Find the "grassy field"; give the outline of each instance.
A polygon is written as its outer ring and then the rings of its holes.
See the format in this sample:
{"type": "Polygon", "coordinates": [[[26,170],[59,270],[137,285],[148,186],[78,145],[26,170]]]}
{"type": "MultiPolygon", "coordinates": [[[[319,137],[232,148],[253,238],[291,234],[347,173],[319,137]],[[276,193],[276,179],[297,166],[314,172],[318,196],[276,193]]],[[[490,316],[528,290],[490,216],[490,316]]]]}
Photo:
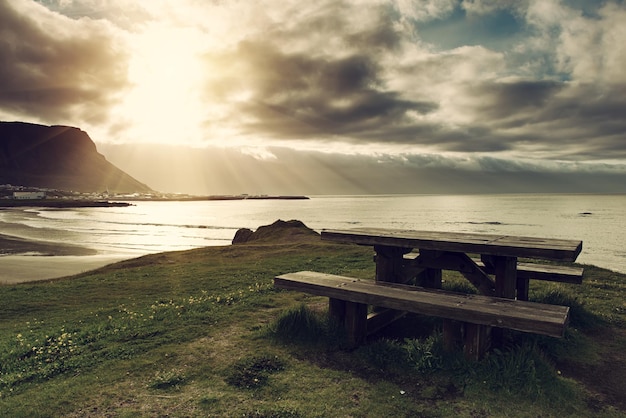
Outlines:
{"type": "MultiPolygon", "coordinates": [[[[583,286],[531,283],[531,299],[571,305],[571,324],[564,340],[512,332],[506,346],[479,362],[468,362],[460,354],[441,351],[440,323],[437,319],[409,316],[355,350],[344,349],[341,332],[326,318],[327,300],[319,297],[272,289],[274,275],[305,269],[370,279],[374,275],[371,248],[322,243],[316,235],[298,228],[284,228],[250,243],[152,255],[108,266],[103,269],[60,280],[0,287],[0,417],[132,417],[136,416],[205,417],[410,417],[479,417],[624,416],[626,412],[626,276],[586,265],[583,286]]],[[[446,288],[465,289],[463,278],[444,274],[446,288]]]]}

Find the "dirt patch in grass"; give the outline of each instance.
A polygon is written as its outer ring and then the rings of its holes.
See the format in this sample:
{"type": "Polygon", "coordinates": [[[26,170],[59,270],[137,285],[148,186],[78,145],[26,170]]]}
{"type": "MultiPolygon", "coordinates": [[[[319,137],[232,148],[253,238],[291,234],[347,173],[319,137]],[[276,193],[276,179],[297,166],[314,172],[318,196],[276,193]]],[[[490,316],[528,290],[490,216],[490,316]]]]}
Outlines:
{"type": "Polygon", "coordinates": [[[603,350],[600,354],[601,359],[594,364],[583,364],[576,362],[559,363],[558,367],[566,377],[572,378],[584,384],[590,394],[589,405],[591,409],[602,409],[602,405],[611,405],[621,410],[626,411],[626,368],[626,352],[623,348],[626,340],[626,330],[619,328],[602,328],[594,332],[591,336],[595,341],[602,343],[603,350]]]}

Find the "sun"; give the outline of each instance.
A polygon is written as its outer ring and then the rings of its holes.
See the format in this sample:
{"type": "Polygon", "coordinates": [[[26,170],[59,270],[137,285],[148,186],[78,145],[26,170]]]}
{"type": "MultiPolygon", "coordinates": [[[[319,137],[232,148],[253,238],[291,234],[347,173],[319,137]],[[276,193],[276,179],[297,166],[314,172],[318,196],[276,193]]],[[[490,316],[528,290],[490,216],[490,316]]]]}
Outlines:
{"type": "Polygon", "coordinates": [[[202,140],[200,130],[204,113],[201,99],[203,74],[201,57],[202,45],[200,34],[191,29],[171,27],[163,24],[151,26],[133,39],[132,58],[129,65],[128,76],[133,87],[125,98],[122,109],[124,118],[132,123],[132,135],[142,142],[186,144],[202,140]]]}

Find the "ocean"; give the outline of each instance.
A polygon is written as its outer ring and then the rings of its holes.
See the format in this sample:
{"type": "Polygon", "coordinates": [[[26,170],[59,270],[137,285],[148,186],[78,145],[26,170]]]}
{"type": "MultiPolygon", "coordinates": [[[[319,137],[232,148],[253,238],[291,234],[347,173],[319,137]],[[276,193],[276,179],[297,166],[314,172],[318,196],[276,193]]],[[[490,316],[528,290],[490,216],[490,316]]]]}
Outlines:
{"type": "MultiPolygon", "coordinates": [[[[431,195],[313,196],[307,200],[255,200],[136,202],[130,207],[61,209],[40,209],[36,208],[0,210],[0,233],[35,240],[76,244],[95,249],[101,257],[131,258],[151,253],[190,249],[204,246],[229,245],[238,228],[254,229],[281,220],[298,219],[317,232],[325,228],[375,227],[424,230],[489,233],[583,240],[583,250],[577,262],[591,264],[626,274],[626,235],[623,231],[626,221],[626,195],[561,195],[521,194],[516,195],[431,195]]],[[[24,263],[31,262],[37,254],[24,255],[24,263]]]]}

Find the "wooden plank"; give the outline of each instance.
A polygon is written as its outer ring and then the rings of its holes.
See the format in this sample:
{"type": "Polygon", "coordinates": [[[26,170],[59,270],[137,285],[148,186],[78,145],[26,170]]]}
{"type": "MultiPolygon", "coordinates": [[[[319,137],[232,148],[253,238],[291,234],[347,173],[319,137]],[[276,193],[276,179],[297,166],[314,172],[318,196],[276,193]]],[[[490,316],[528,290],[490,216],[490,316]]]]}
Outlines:
{"type": "Polygon", "coordinates": [[[360,280],[339,276],[305,271],[278,276],[273,280],[276,287],[286,289],[300,291],[347,301],[439,317],[477,324],[505,328],[557,337],[563,336],[569,313],[568,307],[513,300],[477,295],[458,294],[435,289],[428,289],[404,285],[360,280]]]}
{"type": "MultiPolygon", "coordinates": [[[[545,316],[550,321],[554,320],[558,323],[567,324],[569,316],[569,307],[563,306],[523,301],[519,301],[511,299],[480,295],[470,295],[462,293],[458,293],[442,290],[425,288],[414,286],[380,282],[375,284],[379,286],[392,287],[407,292],[416,292],[423,293],[425,297],[452,296],[452,300],[459,297],[469,300],[471,299],[473,304],[472,308],[476,308],[488,314],[492,313],[497,314],[500,310],[507,311],[514,316],[519,315],[528,317],[545,316]]],[[[488,325],[499,327],[501,325],[489,323],[488,325]]],[[[465,319],[460,320],[464,322],[473,322],[465,319]]],[[[367,283],[373,283],[370,281],[364,281],[367,283]]]]}
{"type": "Polygon", "coordinates": [[[518,277],[528,279],[541,280],[577,284],[581,284],[583,279],[584,268],[552,265],[547,265],[519,262],[518,263],[518,277]]]}
{"type": "MultiPolygon", "coordinates": [[[[543,264],[538,264],[522,262],[517,262],[517,274],[518,278],[558,282],[564,283],[581,284],[583,279],[584,268],[543,264]]],[[[471,258],[480,267],[484,269],[486,273],[493,274],[494,270],[492,266],[486,265],[479,259],[471,258]]]]}
{"type": "Polygon", "coordinates": [[[378,245],[405,248],[412,248],[493,255],[502,256],[535,258],[548,260],[575,261],[582,250],[582,241],[557,239],[486,234],[404,230],[373,228],[358,228],[346,230],[332,230],[326,229],[321,232],[321,240],[366,245],[378,245]]]}
{"type": "MultiPolygon", "coordinates": [[[[538,264],[518,261],[517,266],[517,273],[518,279],[529,279],[558,282],[562,283],[581,284],[583,280],[584,268],[580,267],[576,267],[547,264],[538,264]]],[[[404,255],[406,262],[405,269],[411,268],[416,272],[427,267],[414,264],[414,261],[420,256],[419,251],[413,251],[404,255]]],[[[475,264],[487,274],[494,274],[494,269],[492,265],[485,265],[481,259],[472,257],[471,260],[475,264]]],[[[466,268],[464,264],[458,264],[459,270],[453,269],[459,271],[466,268]]]]}

